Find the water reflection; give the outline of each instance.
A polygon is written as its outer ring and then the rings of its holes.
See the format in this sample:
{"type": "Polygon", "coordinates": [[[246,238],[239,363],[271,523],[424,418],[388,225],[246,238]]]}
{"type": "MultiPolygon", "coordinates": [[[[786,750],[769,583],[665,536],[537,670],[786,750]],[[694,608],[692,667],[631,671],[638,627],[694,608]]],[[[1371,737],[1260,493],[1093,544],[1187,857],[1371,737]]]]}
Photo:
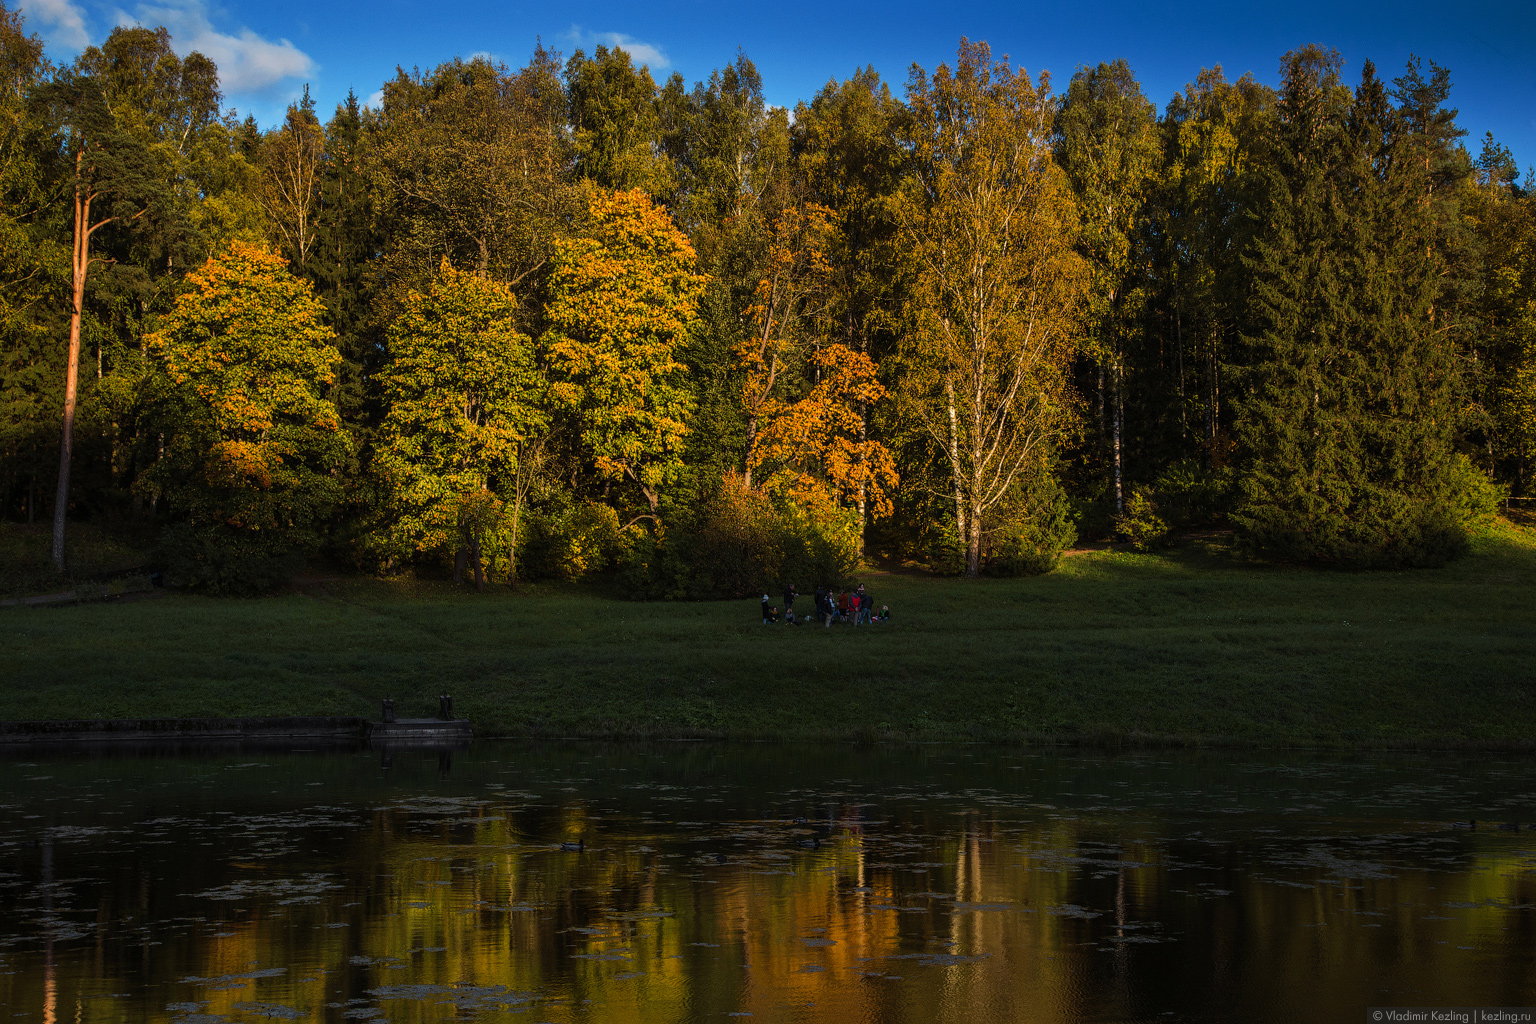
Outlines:
{"type": "Polygon", "coordinates": [[[1533,808],[1536,774],[1527,760],[1033,754],[1009,749],[543,745],[479,744],[470,750],[75,759],[0,762],[0,1003],[19,1018],[65,1021],[379,1020],[700,1021],[741,1014],[776,1021],[1036,1021],[1349,1018],[1369,1005],[1529,1005],[1536,1002],[1536,833],[1518,821],[1533,808]]]}

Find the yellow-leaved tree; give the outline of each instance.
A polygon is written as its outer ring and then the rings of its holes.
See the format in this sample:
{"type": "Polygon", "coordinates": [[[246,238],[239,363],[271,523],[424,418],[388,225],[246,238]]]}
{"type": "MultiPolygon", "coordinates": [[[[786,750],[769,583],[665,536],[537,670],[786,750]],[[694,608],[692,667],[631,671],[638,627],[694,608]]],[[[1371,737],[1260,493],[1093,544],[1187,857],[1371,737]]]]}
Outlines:
{"type": "Polygon", "coordinates": [[[1047,471],[1056,445],[1073,421],[1067,368],[1080,332],[1080,316],[1089,280],[1083,260],[1074,252],[1079,216],[1070,187],[1052,157],[1052,121],[1056,105],[1043,78],[1038,89],[1025,73],[993,59],[987,44],[962,42],[954,69],[941,64],[932,77],[915,67],[907,89],[911,114],[904,128],[912,172],[893,204],[909,288],[910,338],[902,399],[948,463],[958,536],[968,577],[980,574],[984,516],[1031,476],[1047,471]]]}
{"type": "Polygon", "coordinates": [[[162,376],[148,388],[164,442],[158,461],[141,477],[141,486],[164,498],[186,528],[168,534],[171,566],[189,582],[217,590],[251,589],[274,581],[273,561],[311,545],[340,497],[338,474],[353,450],[335,406],[325,395],[341,359],[309,283],[293,276],[278,253],[236,240],[185,278],[187,287],[145,342],[162,376]]]}
{"type": "Polygon", "coordinates": [[[445,259],[427,292],[411,292],[388,332],[390,361],[378,378],[389,407],[375,447],[374,465],[393,501],[389,537],[397,544],[420,552],[451,547],[455,554],[455,581],[462,577],[466,561],[473,567],[477,587],[484,589],[486,557],[504,553],[509,578],[516,574],[515,554],[524,487],[519,485],[527,448],[538,441],[548,423],[545,381],[535,367],[532,341],[516,328],[517,301],[508,286],[454,269],[445,259]]]}
{"type": "Polygon", "coordinates": [[[642,189],[613,193],[589,188],[587,230],[580,236],[555,243],[545,312],[550,325],[540,344],[549,369],[553,401],[577,420],[582,442],[600,474],[610,479],[631,481],[640,491],[654,520],[659,517],[661,488],[675,479],[682,468],[682,442],[694,404],[686,369],[677,356],[695,328],[698,303],[708,279],[695,271],[696,256],[687,238],[642,189]]]}

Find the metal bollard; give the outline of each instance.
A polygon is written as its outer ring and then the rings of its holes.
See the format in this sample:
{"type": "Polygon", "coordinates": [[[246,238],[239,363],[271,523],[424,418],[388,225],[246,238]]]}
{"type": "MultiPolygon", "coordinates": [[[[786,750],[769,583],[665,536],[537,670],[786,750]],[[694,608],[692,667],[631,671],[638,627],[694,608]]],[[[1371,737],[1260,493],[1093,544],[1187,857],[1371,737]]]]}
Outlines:
{"type": "Polygon", "coordinates": [[[448,695],[444,694],[439,696],[439,715],[440,719],[447,721],[453,720],[452,698],[448,695]]]}
{"type": "Polygon", "coordinates": [[[382,723],[391,723],[395,722],[395,705],[393,699],[384,699],[382,703],[382,723]]]}

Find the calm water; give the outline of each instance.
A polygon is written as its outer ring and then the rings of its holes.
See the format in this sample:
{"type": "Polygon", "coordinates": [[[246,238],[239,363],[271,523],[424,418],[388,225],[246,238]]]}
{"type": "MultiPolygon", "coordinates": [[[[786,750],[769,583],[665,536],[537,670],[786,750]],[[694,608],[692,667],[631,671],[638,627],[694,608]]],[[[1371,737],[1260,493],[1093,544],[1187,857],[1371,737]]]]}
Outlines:
{"type": "Polygon", "coordinates": [[[899,1022],[1255,1020],[1363,1020],[1367,1005],[1536,1005],[1536,810],[1536,761],[1511,756],[1335,758],[1255,753],[1084,755],[979,747],[884,748],[480,743],[457,753],[286,753],[0,759],[0,1017],[56,1023],[90,1021],[709,1021],[748,1016],[765,1021],[899,1022]]]}

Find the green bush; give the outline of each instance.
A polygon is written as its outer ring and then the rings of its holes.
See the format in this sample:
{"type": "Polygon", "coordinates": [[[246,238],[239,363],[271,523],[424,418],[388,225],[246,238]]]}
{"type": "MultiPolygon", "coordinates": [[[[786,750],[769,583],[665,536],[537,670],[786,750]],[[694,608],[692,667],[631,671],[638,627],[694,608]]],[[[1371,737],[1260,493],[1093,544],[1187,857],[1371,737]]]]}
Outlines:
{"type": "Polygon", "coordinates": [[[1058,489],[1036,514],[1006,525],[994,531],[991,539],[990,554],[984,567],[986,575],[1012,577],[1042,574],[1054,569],[1062,552],[1077,540],[1074,510],[1063,492],[1058,489]]]}
{"type": "Polygon", "coordinates": [[[617,514],[611,506],[597,502],[575,502],[567,498],[559,501],[531,516],[523,535],[517,573],[525,579],[550,579],[571,581],[611,568],[623,553],[625,545],[617,514]]]}
{"type": "Polygon", "coordinates": [[[846,532],[815,524],[798,508],[728,479],[696,509],[689,521],[635,542],[626,554],[620,578],[628,593],[635,598],[692,599],[743,597],[774,591],[789,582],[803,587],[847,583],[857,566],[857,552],[846,532]]]}
{"type": "Polygon", "coordinates": [[[304,565],[304,553],[290,547],[280,535],[183,523],[169,527],[162,532],[154,550],[154,561],[169,586],[194,589],[217,595],[247,596],[268,592],[286,585],[304,565]]]}
{"type": "Polygon", "coordinates": [[[1123,512],[1116,518],[1117,533],[1126,539],[1136,551],[1145,552],[1166,542],[1169,527],[1158,514],[1158,506],[1147,489],[1135,488],[1125,503],[1123,512]]]}
{"type": "Polygon", "coordinates": [[[1499,514],[1499,507],[1508,495],[1508,488],[1496,483],[1465,454],[1457,453],[1447,476],[1447,481],[1450,499],[1451,515],[1464,529],[1473,534],[1485,533],[1493,526],[1499,514]]]}
{"type": "Polygon", "coordinates": [[[1462,453],[1448,459],[1430,493],[1413,494],[1385,487],[1362,488],[1342,515],[1330,509],[1310,516],[1275,503],[1252,501],[1232,518],[1242,527],[1246,547],[1264,557],[1321,562],[1354,569],[1437,567],[1470,551],[1469,535],[1490,527],[1504,492],[1462,453]]]}
{"type": "Polygon", "coordinates": [[[1152,485],[1158,513],[1172,527],[1203,527],[1215,525],[1226,519],[1232,510],[1235,476],[1229,468],[1203,469],[1196,460],[1185,460],[1165,468],[1152,485]]]}

